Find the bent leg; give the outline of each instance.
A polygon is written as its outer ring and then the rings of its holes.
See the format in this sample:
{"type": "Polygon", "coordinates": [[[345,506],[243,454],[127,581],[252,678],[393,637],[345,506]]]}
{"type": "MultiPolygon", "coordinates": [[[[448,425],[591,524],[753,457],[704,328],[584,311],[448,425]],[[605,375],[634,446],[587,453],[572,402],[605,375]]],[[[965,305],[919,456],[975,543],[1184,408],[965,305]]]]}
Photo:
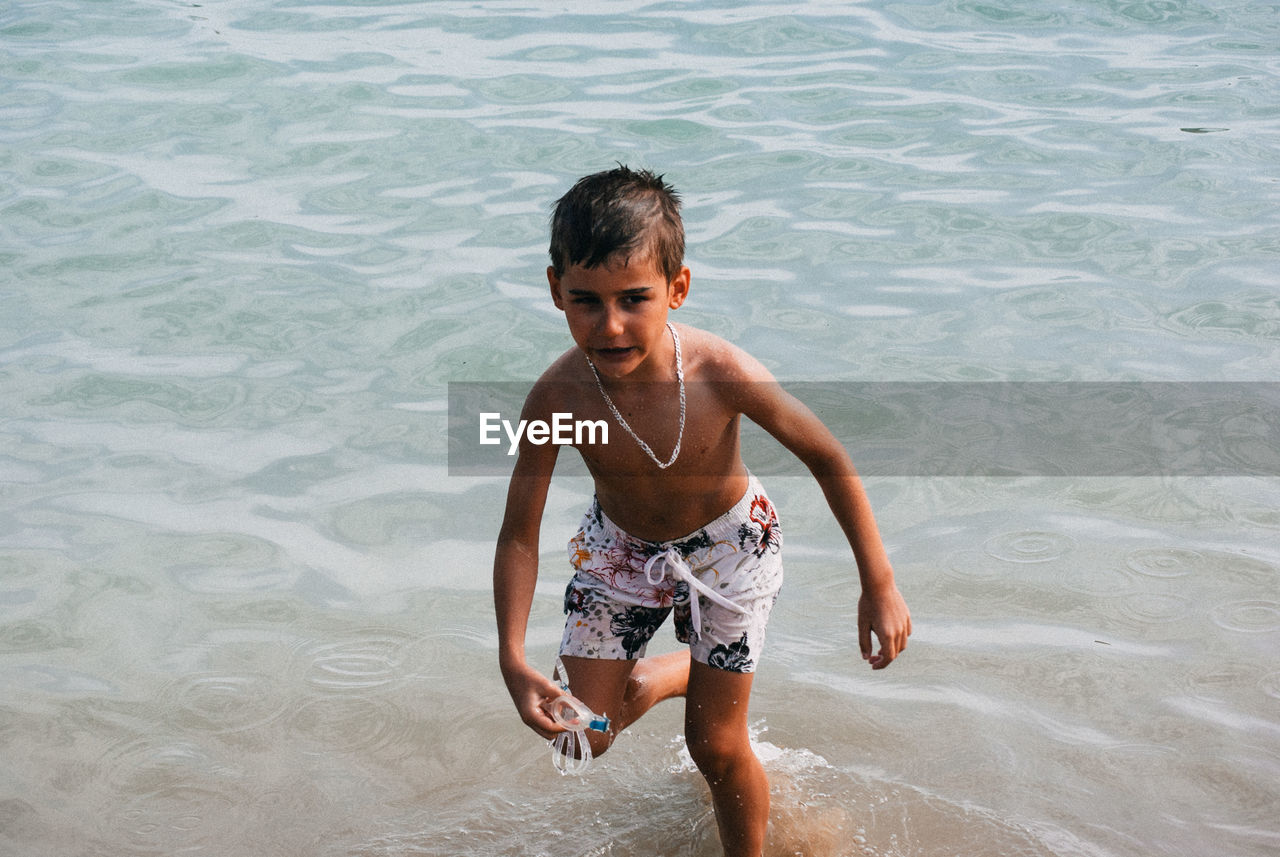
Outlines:
{"type": "Polygon", "coordinates": [[[572,694],[597,713],[610,716],[611,724],[609,734],[588,732],[593,754],[598,756],[607,750],[615,736],[637,720],[658,702],[685,694],[688,683],[690,656],[685,650],[637,660],[612,660],[562,656],[572,694]]]}
{"type": "Polygon", "coordinates": [[[622,660],[587,658],[564,655],[561,659],[568,674],[567,678],[572,695],[589,707],[594,713],[611,716],[610,730],[606,733],[589,730],[584,733],[588,738],[593,755],[601,755],[607,750],[616,735],[623,727],[616,717],[623,709],[623,700],[633,671],[639,662],[635,660],[622,660]]]}
{"type": "Polygon", "coordinates": [[[620,731],[633,723],[652,707],[661,701],[685,695],[689,683],[690,655],[688,649],[640,659],[629,679],[618,716],[615,721],[616,730],[620,731]]]}
{"type": "Polygon", "coordinates": [[[686,706],[686,739],[691,756],[706,779],[711,791],[725,857],[761,857],[769,812],[769,785],[763,768],[750,744],[747,713],[753,674],[722,671],[696,661],[691,664],[686,706]]]}

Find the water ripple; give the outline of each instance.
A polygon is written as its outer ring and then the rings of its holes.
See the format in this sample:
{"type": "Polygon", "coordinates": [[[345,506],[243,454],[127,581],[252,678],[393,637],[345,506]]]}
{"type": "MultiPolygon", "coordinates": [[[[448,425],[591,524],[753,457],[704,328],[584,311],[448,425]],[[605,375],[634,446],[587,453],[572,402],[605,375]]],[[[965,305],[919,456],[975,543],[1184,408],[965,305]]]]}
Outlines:
{"type": "Polygon", "coordinates": [[[330,693],[350,693],[363,694],[372,690],[386,689],[412,678],[423,665],[421,661],[429,641],[425,638],[385,629],[372,629],[367,631],[347,633],[342,639],[328,639],[308,642],[294,652],[295,667],[308,687],[315,691],[330,693]]]}
{"type": "Polygon", "coordinates": [[[1247,633],[1266,633],[1280,630],[1280,602],[1265,600],[1241,600],[1218,605],[1211,611],[1214,623],[1219,627],[1229,631],[1247,633]]]}
{"type": "Polygon", "coordinates": [[[1135,583],[1131,576],[1123,569],[1116,567],[1104,558],[1082,558],[1066,563],[1059,577],[1062,587],[1069,591],[1100,598],[1111,598],[1131,593],[1135,588],[1135,583]]]}
{"type": "Polygon", "coordinates": [[[113,745],[90,766],[90,770],[100,772],[107,785],[123,794],[149,793],[179,784],[199,782],[213,763],[212,758],[201,745],[190,741],[176,740],[164,735],[142,738],[128,737],[113,745]]]}
{"type": "Polygon", "coordinates": [[[284,702],[279,698],[276,678],[262,674],[203,673],[186,675],[171,684],[159,694],[162,706],[176,723],[196,731],[216,734],[239,732],[270,722],[284,710],[284,702]]]}
{"type": "Polygon", "coordinates": [[[991,556],[1004,561],[1018,563],[1036,563],[1052,561],[1061,558],[1074,548],[1074,541],[1069,537],[1059,533],[1039,531],[1015,531],[996,536],[987,541],[985,546],[987,553],[991,556]]]}
{"type": "Polygon", "coordinates": [[[1193,550],[1181,548],[1148,548],[1131,552],[1126,560],[1127,566],[1134,571],[1147,576],[1161,578],[1176,578],[1192,574],[1203,561],[1202,555],[1193,550]]]}
{"type": "Polygon", "coordinates": [[[1192,603],[1190,599],[1174,594],[1140,593],[1127,596],[1120,601],[1120,612],[1122,616],[1134,622],[1139,626],[1165,626],[1181,622],[1192,614],[1192,603]]]}
{"type": "Polygon", "coordinates": [[[318,697],[304,701],[289,714],[288,721],[292,733],[328,752],[350,753],[363,756],[388,752],[403,754],[417,728],[416,723],[406,710],[389,700],[374,697],[349,696],[345,697],[318,697]]]}
{"type": "Polygon", "coordinates": [[[0,625],[0,654],[45,652],[66,647],[69,643],[58,629],[44,622],[30,620],[0,625]]]}

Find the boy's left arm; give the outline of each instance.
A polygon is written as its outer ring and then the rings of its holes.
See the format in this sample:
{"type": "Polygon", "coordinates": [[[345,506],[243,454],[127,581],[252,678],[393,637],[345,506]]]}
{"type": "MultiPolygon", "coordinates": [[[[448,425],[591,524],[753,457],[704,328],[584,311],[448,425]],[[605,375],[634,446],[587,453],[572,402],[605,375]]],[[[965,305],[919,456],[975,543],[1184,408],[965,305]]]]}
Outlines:
{"type": "Polygon", "coordinates": [[[858,612],[859,643],[862,655],[875,670],[885,668],[905,649],[911,630],[910,612],[898,589],[865,489],[845,448],[809,408],[784,390],[761,365],[749,366],[751,380],[733,385],[739,411],[766,430],[806,465],[819,484],[832,511],[844,531],[854,553],[861,584],[858,612]],[[871,638],[873,632],[879,641],[879,651],[874,653],[871,638]]]}

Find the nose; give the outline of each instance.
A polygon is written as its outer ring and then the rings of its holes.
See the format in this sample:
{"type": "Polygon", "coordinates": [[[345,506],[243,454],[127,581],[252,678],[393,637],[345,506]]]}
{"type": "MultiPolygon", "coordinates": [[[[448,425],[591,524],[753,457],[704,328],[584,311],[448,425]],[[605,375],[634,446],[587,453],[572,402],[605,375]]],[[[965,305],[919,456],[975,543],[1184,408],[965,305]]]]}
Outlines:
{"type": "Polygon", "coordinates": [[[605,306],[602,311],[598,326],[601,334],[607,337],[613,337],[620,336],[624,331],[622,316],[621,312],[615,307],[605,306]]]}

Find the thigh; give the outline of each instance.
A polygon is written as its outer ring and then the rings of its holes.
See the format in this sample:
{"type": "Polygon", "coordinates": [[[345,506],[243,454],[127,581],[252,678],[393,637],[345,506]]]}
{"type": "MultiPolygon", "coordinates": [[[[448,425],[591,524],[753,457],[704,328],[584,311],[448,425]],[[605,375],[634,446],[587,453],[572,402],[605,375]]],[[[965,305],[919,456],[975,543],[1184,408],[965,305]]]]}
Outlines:
{"type": "Polygon", "coordinates": [[[571,694],[585,704],[595,713],[616,719],[622,711],[623,700],[629,678],[636,664],[636,660],[600,659],[562,655],[561,660],[566,669],[571,694]]]}
{"type": "Polygon", "coordinates": [[[690,667],[685,716],[686,737],[692,752],[696,752],[694,744],[714,745],[721,753],[749,747],[748,708],[754,674],[726,671],[693,660],[690,667]]]}

